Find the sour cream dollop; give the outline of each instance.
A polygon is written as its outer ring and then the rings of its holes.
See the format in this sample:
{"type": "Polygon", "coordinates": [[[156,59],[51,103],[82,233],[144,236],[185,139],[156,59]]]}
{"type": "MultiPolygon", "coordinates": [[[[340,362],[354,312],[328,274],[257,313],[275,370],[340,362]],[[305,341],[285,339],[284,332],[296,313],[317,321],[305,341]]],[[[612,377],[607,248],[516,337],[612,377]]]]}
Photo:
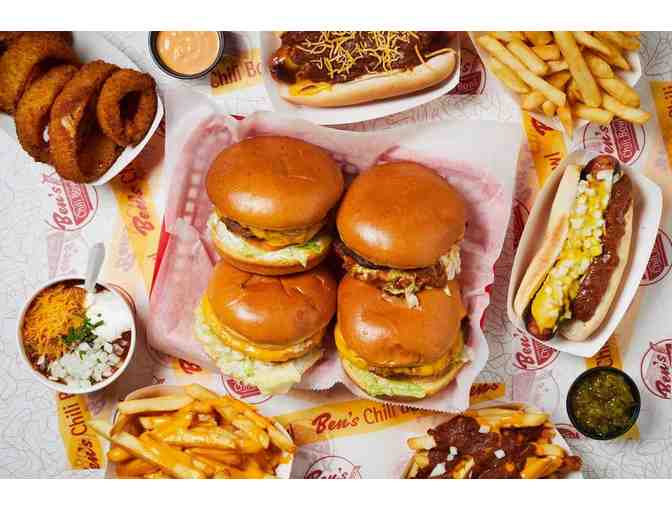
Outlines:
{"type": "Polygon", "coordinates": [[[132,319],[127,307],[120,297],[108,290],[95,293],[87,293],[85,300],[86,315],[93,324],[102,320],[103,324],[99,326],[95,329],[95,334],[109,342],[120,338],[124,332],[131,330],[132,326],[132,319]]]}

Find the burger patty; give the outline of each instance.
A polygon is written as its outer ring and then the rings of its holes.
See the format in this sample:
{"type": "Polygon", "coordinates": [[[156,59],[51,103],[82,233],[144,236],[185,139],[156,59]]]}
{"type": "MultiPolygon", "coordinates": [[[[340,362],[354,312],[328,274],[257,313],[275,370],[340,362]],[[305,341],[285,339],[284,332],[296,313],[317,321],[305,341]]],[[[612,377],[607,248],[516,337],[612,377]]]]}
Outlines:
{"type": "Polygon", "coordinates": [[[610,200],[605,212],[605,231],[602,241],[602,254],[592,259],[591,263],[582,281],[577,295],[572,304],[572,318],[585,322],[590,320],[608,288],[611,277],[619,263],[618,249],[625,232],[626,221],[624,216],[632,204],[632,185],[628,175],[623,175],[613,186],[610,200]]]}
{"type": "Polygon", "coordinates": [[[276,53],[271,64],[271,72],[278,80],[291,83],[301,80],[317,82],[343,83],[367,74],[398,69],[410,69],[422,63],[421,56],[446,47],[448,36],[446,32],[427,31],[423,32],[396,32],[404,36],[395,38],[391,37],[395,32],[370,32],[360,31],[348,32],[288,31],[281,36],[282,46],[276,53]],[[390,39],[392,52],[391,57],[383,48],[382,44],[389,44],[390,39]]]}
{"type": "Polygon", "coordinates": [[[441,288],[447,286],[448,280],[445,269],[439,261],[431,267],[398,270],[374,264],[352,251],[340,239],[334,242],[334,248],[336,252],[343,260],[344,269],[358,279],[365,281],[377,287],[382,287],[392,283],[395,288],[402,290],[413,284],[419,289],[426,287],[441,288]],[[365,273],[359,272],[353,275],[353,270],[356,264],[370,270],[365,273]]]}
{"type": "Polygon", "coordinates": [[[247,227],[239,223],[234,220],[227,218],[223,217],[219,219],[224,223],[228,230],[232,233],[240,237],[248,239],[255,239],[262,240],[254,235],[251,230],[247,227]]]}

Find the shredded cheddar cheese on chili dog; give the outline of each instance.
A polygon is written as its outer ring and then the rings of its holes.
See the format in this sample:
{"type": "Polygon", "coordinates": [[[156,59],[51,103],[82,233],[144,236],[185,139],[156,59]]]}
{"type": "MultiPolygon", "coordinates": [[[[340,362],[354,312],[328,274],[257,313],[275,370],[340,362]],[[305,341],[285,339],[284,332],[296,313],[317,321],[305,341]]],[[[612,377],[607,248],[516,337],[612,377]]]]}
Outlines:
{"type": "MultiPolygon", "coordinates": [[[[356,62],[365,57],[373,57],[375,62],[372,68],[367,70],[371,73],[392,71],[394,63],[403,57],[399,49],[399,43],[410,43],[420,38],[416,32],[408,31],[401,32],[395,31],[373,31],[361,32],[367,35],[364,43],[361,37],[356,37],[360,32],[346,31],[322,31],[318,40],[314,41],[307,40],[297,47],[305,53],[317,55],[319,57],[311,61],[320,69],[326,69],[331,80],[337,75],[347,74],[356,62]]],[[[423,58],[417,45],[415,45],[415,51],[420,61],[424,63],[428,57],[423,58]]],[[[433,52],[432,56],[448,51],[447,49],[433,52]]]]}

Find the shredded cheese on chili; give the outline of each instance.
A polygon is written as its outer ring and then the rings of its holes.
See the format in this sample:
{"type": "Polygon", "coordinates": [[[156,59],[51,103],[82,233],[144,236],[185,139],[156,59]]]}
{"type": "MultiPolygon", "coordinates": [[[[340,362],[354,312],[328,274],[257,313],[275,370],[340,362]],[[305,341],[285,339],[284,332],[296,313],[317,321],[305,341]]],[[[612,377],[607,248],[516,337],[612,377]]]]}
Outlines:
{"type": "Polygon", "coordinates": [[[84,303],[86,291],[82,288],[58,284],[39,293],[30,306],[24,318],[22,330],[24,344],[30,357],[35,361],[44,356],[48,362],[61,358],[70,349],[61,338],[72,328],[77,328],[82,324],[85,313],[84,303]]]}
{"type": "MultiPolygon", "coordinates": [[[[303,52],[320,56],[312,61],[321,69],[325,68],[332,80],[336,75],[347,74],[357,61],[367,56],[373,57],[376,61],[369,72],[387,72],[393,70],[393,64],[403,56],[399,50],[399,43],[409,43],[420,38],[416,32],[408,31],[403,32],[395,31],[370,31],[364,32],[367,36],[365,44],[357,36],[360,32],[350,31],[322,31],[317,41],[308,40],[297,46],[303,52]]],[[[421,62],[425,62],[420,53],[416,43],[415,50],[421,62]]]]}

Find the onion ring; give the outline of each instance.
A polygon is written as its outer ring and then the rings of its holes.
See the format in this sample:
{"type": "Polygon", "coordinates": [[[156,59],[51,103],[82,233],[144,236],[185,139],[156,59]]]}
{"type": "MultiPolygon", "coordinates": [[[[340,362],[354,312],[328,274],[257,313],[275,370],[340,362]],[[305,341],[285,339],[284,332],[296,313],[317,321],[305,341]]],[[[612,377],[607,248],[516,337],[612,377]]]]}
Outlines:
{"type": "Polygon", "coordinates": [[[103,132],[121,146],[136,145],[142,140],[153,122],[157,109],[157,101],[154,79],[148,74],[141,73],[130,69],[121,69],[113,74],[103,85],[97,105],[97,118],[103,132]]]}
{"type": "Polygon", "coordinates": [[[77,67],[73,65],[63,65],[52,68],[30,85],[19,101],[16,111],[15,117],[17,137],[24,150],[37,162],[50,163],[49,145],[44,138],[44,132],[49,122],[49,114],[54,102],[64,87],[77,72],[77,67]]]}
{"type": "Polygon", "coordinates": [[[91,182],[107,171],[122,151],[122,147],[103,134],[97,124],[95,111],[98,95],[103,84],[119,67],[99,60],[84,65],[56,98],[51,110],[49,126],[49,141],[51,161],[60,176],[76,182],[91,182]]]}
{"type": "Polygon", "coordinates": [[[0,110],[14,115],[18,101],[31,83],[53,65],[65,63],[78,64],[78,59],[72,47],[64,40],[63,36],[54,33],[38,32],[27,32],[14,39],[0,58],[0,110]]]}

